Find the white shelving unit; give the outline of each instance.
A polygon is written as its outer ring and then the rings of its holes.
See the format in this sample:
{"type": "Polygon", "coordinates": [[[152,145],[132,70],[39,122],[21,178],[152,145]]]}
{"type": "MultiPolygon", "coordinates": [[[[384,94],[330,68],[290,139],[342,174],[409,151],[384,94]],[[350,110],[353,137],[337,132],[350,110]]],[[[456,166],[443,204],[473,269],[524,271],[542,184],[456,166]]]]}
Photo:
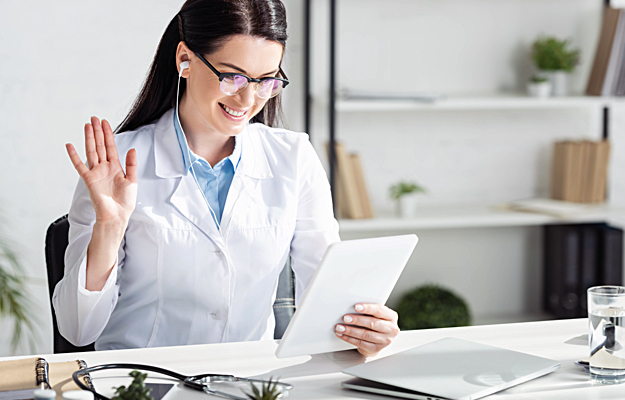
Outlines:
{"type": "Polygon", "coordinates": [[[587,212],[562,218],[536,213],[514,211],[506,208],[502,205],[482,204],[461,204],[457,205],[446,205],[426,206],[420,207],[416,217],[411,219],[403,219],[391,216],[384,216],[372,219],[363,219],[357,220],[341,219],[339,223],[341,233],[373,232],[384,231],[415,231],[427,229],[447,229],[528,226],[537,226],[549,224],[579,223],[602,222],[625,217],[625,210],[604,205],[594,207],[587,212]]]}
{"type": "Polygon", "coordinates": [[[514,110],[570,108],[601,107],[609,107],[614,104],[625,102],[622,98],[583,96],[536,98],[521,94],[502,94],[472,95],[459,95],[446,97],[432,102],[423,102],[412,100],[340,100],[336,101],[336,110],[341,113],[360,112],[416,111],[451,110],[455,111],[468,110],[514,110]]]}
{"type": "MultiPolygon", "coordinates": [[[[424,0],[399,3],[347,0],[340,3],[340,41],[330,28],[330,41],[337,46],[341,73],[337,73],[332,52],[321,46],[311,59],[312,82],[324,82],[312,88],[306,98],[313,101],[311,123],[325,133],[325,123],[330,122],[326,135],[312,135],[313,143],[322,155],[326,140],[341,140],[348,150],[359,153],[377,218],[366,220],[339,220],[341,237],[346,240],[415,232],[421,240],[390,298],[391,307],[406,292],[421,283],[442,284],[464,297],[472,307],[476,323],[543,319],[549,317],[540,314],[542,293],[542,226],[550,224],[625,221],[625,211],[605,205],[587,213],[561,218],[542,214],[513,211],[500,206],[507,201],[548,195],[551,144],[557,140],[600,140],[608,125],[611,139],[621,133],[624,99],[582,96],[600,31],[602,0],[505,1],[472,1],[450,0],[435,2],[424,0]],[[571,80],[570,91],[577,94],[565,97],[533,98],[522,92],[527,78],[533,73],[529,53],[532,41],[541,34],[570,39],[582,51],[582,62],[571,80]],[[386,190],[396,181],[413,179],[428,188],[429,196],[418,208],[416,217],[407,220],[393,216],[386,190]],[[404,92],[443,93],[444,97],[431,103],[408,100],[357,100],[334,96],[340,86],[355,92],[404,92]],[[324,84],[330,82],[329,92],[324,84]]],[[[318,5],[315,15],[326,17],[327,9],[318,5]]],[[[327,30],[327,24],[317,23],[317,30],[327,30]]]]}

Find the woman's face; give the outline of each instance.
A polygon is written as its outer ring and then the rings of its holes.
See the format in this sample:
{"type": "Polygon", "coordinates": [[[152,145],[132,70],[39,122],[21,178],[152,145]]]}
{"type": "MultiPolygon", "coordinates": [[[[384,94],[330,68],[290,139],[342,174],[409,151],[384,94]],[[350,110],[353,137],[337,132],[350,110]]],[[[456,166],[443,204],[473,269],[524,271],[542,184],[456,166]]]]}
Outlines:
{"type": "MultiPolygon", "coordinates": [[[[187,88],[184,95],[188,114],[202,115],[204,128],[229,136],[233,136],[241,132],[250,119],[260,111],[268,100],[259,98],[255,93],[256,84],[250,83],[242,92],[230,97],[221,92],[218,76],[212,71],[181,42],[177,56],[178,62],[189,60],[190,64],[189,69],[183,72],[182,76],[187,78],[187,88]],[[224,106],[239,114],[244,113],[240,116],[234,116],[225,111],[224,106]]],[[[284,49],[280,43],[260,38],[242,35],[235,35],[223,44],[219,50],[209,55],[204,55],[207,61],[220,72],[224,73],[231,72],[244,74],[252,78],[258,78],[276,76],[278,72],[284,49]]]]}

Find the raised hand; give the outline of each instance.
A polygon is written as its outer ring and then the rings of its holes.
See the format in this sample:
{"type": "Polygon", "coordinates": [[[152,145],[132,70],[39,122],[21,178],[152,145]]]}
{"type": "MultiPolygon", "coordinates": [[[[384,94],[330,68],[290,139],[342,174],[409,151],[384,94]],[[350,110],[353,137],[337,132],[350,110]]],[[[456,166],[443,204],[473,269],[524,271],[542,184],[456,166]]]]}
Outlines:
{"type": "Polygon", "coordinates": [[[85,124],[85,145],[88,167],[83,163],[72,144],[66,144],[66,148],[72,163],[87,187],[96,215],[96,223],[105,224],[119,224],[126,225],[135,207],[137,195],[137,158],[135,149],[129,150],[126,156],[126,174],[123,170],[119,160],[112,130],[108,121],[102,119],[102,124],[97,117],[91,117],[91,123],[85,124]]]}

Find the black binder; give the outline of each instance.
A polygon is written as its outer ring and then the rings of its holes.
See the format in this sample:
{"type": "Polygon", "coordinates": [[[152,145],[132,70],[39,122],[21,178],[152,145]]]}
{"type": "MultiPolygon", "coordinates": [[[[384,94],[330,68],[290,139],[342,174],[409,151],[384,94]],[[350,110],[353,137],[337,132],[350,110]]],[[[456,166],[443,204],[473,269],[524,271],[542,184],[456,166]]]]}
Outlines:
{"type": "Polygon", "coordinates": [[[587,316],[587,301],[586,290],[590,287],[600,285],[622,285],[623,253],[623,230],[604,224],[570,224],[568,225],[549,225],[544,228],[544,296],[543,301],[544,309],[558,318],[575,318],[587,316]]]}

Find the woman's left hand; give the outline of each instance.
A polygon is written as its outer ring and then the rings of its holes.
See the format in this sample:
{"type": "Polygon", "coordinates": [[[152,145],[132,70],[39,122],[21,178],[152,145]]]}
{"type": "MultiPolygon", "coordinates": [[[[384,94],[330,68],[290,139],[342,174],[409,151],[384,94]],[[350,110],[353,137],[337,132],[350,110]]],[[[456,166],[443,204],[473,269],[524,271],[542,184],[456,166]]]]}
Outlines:
{"type": "Polygon", "coordinates": [[[335,333],[337,337],[347,342],[357,346],[360,353],[367,357],[371,357],[376,355],[383,349],[392,343],[393,339],[399,334],[400,330],[397,323],[398,319],[398,314],[393,310],[383,305],[377,304],[355,304],[354,310],[360,314],[346,314],[343,318],[344,324],[337,324],[335,327],[335,333]]]}

